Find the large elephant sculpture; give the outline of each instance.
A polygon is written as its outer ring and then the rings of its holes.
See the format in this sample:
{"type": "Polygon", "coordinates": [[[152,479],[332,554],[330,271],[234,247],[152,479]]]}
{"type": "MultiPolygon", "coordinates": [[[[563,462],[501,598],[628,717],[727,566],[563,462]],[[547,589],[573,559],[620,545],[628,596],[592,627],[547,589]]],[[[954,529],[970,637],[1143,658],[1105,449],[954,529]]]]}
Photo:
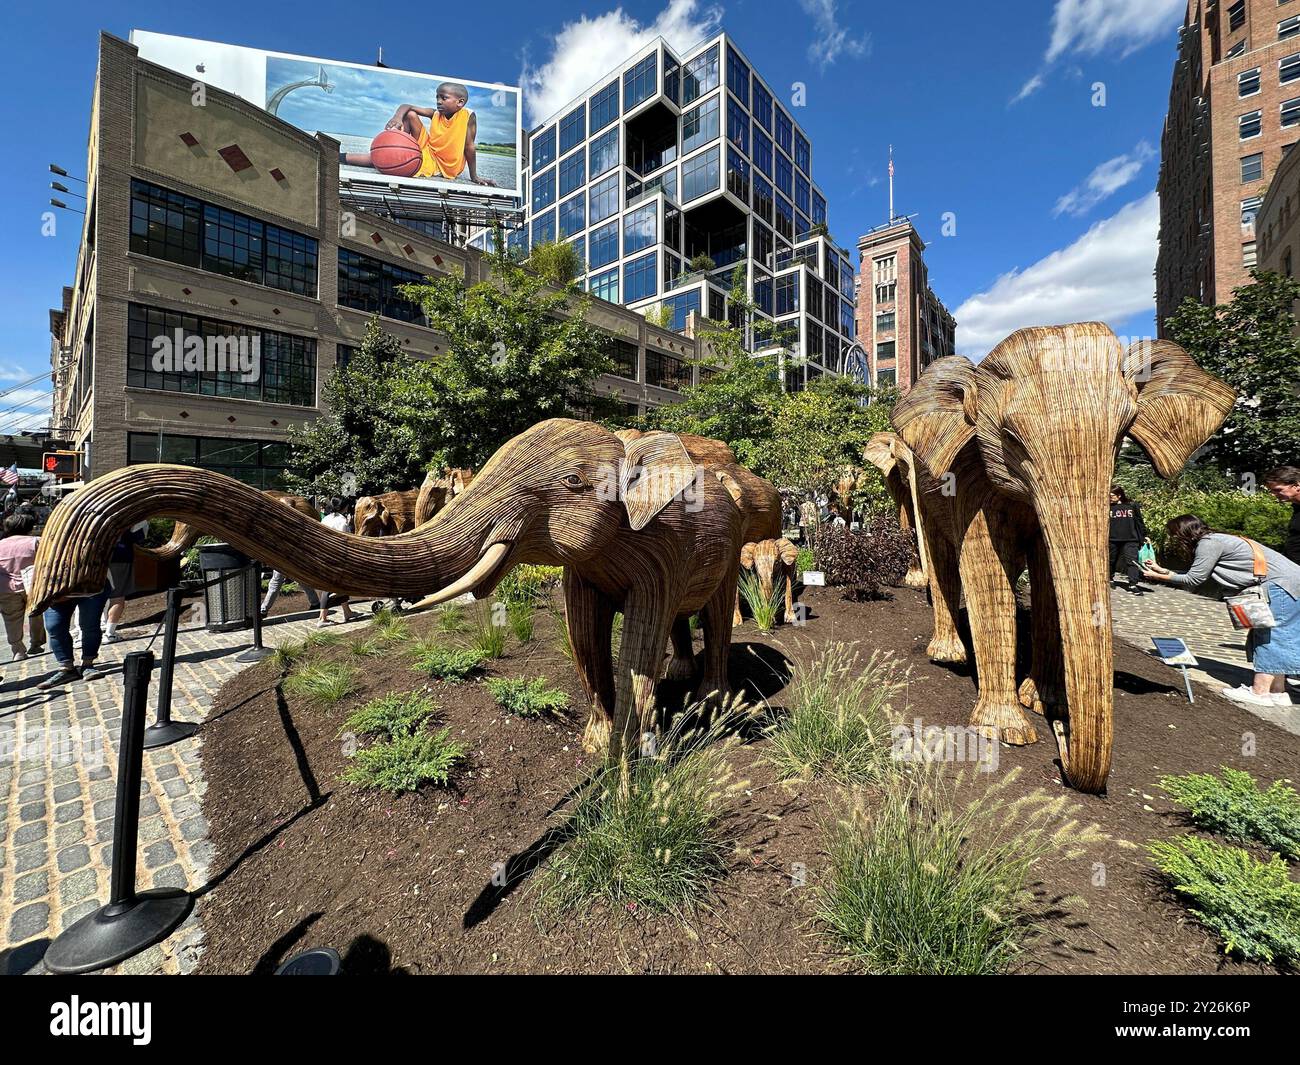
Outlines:
{"type": "Polygon", "coordinates": [[[426,525],[393,537],[365,538],[336,532],[227,477],[192,468],[161,465],[130,466],[94,480],[54,512],[39,546],[30,610],[42,609],[57,597],[92,594],[102,588],[111,550],[123,530],[146,516],[163,515],[212,527],[236,547],[281,569],[307,586],[333,588],[343,595],[416,598],[433,592],[436,603],[470,592],[485,597],[515,564],[534,563],[564,566],[563,588],[575,665],[593,706],[583,741],[592,751],[607,745],[613,755],[635,750],[642,736],[656,728],[654,694],[670,632],[700,612],[704,637],[703,667],[697,694],[725,696],[734,599],[745,518],[715,464],[695,460],[677,435],[651,432],[626,441],[594,423],[554,418],[533,426],[500,447],[469,486],[426,525]],[[610,635],[613,612],[625,615],[618,661],[612,659],[610,635]]]}
{"type": "Polygon", "coordinates": [[[428,473],[418,492],[415,507],[414,522],[416,527],[428,521],[452,499],[463,492],[473,479],[474,471],[468,468],[453,468],[443,473],[428,473]]]}
{"type": "MultiPolygon", "coordinates": [[[[139,547],[139,551],[153,556],[161,561],[167,561],[179,557],[195,545],[200,537],[206,534],[204,530],[186,522],[177,522],[167,543],[156,548],[139,547]]],[[[309,517],[318,518],[319,514],[309,500],[301,496],[277,490],[266,490],[262,493],[270,499],[280,502],[309,517]]]]}
{"type": "Polygon", "coordinates": [[[1121,443],[1127,435],[1145,450],[1159,476],[1171,479],[1220,426],[1236,399],[1233,389],[1200,369],[1180,347],[1167,341],[1140,342],[1125,352],[1113,332],[1101,323],[1021,329],[1002,342],[977,366],[961,356],[943,358],[930,365],[892,412],[893,425],[915,459],[920,520],[927,549],[937,628],[941,609],[955,618],[961,591],[965,594],[980,688],[971,725],[995,728],[1006,743],[1034,742],[1036,735],[1020,707],[1030,705],[1048,716],[1060,748],[1062,766],[1071,785],[1085,792],[1103,792],[1110,768],[1113,737],[1113,671],[1108,562],[1108,492],[1121,443]],[[1015,583],[1027,564],[1032,592],[1033,662],[1029,679],[1018,690],[1015,675],[1015,583]]]}

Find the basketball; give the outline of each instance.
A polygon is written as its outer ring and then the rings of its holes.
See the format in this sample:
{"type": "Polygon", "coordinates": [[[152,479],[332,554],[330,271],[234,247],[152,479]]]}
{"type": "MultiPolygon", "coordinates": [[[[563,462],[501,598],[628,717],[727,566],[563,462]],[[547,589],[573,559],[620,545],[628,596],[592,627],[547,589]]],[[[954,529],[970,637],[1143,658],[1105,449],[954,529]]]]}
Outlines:
{"type": "Polygon", "coordinates": [[[387,175],[403,177],[410,177],[416,174],[422,163],[422,153],[417,141],[404,131],[394,130],[383,130],[372,140],[370,150],[371,162],[374,168],[387,175]]]}

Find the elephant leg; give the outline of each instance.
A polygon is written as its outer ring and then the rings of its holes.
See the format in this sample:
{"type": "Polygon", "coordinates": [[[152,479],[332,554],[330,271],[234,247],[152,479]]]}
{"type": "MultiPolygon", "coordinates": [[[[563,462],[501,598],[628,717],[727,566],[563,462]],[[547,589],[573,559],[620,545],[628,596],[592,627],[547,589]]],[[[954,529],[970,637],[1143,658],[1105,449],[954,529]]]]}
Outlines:
{"type": "Polygon", "coordinates": [[[1065,708],[1064,662],[1057,600],[1049,560],[1040,538],[1036,537],[1029,554],[1029,564],[1032,612],[1032,657],[1030,675],[1019,688],[1020,703],[1041,715],[1046,713],[1048,708],[1065,708]]]}
{"type": "Polygon", "coordinates": [[[612,758],[634,757],[652,743],[656,728],[655,688],[664,671],[664,648],[669,638],[678,598],[667,586],[648,591],[630,593],[624,605],[624,618],[617,674],[610,752],[612,758]]]}
{"type": "Polygon", "coordinates": [[[793,584],[795,576],[795,565],[786,566],[785,577],[785,620],[787,624],[793,623],[795,619],[793,599],[793,584]]]}
{"type": "Polygon", "coordinates": [[[738,581],[737,582],[736,589],[733,598],[734,607],[733,610],[733,626],[738,626],[742,624],[738,581]]]}
{"type": "Polygon", "coordinates": [[[995,728],[1002,741],[1015,746],[1037,742],[1036,732],[1022,711],[1015,681],[1016,617],[1014,585],[1020,569],[1020,554],[1009,531],[996,526],[991,531],[987,511],[979,511],[974,515],[963,540],[960,561],[961,582],[965,590],[979,682],[979,695],[969,725],[978,728],[995,728]]]}
{"type": "Polygon", "coordinates": [[[608,747],[616,699],[610,639],[614,605],[594,587],[566,567],[563,582],[566,616],[575,667],[591,705],[591,712],[583,734],[583,748],[589,753],[601,752],[608,747]]]}
{"type": "Polygon", "coordinates": [[[734,588],[738,578],[734,570],[722,582],[702,611],[704,639],[704,668],[702,678],[696,692],[696,700],[705,700],[715,705],[723,703],[730,694],[728,667],[733,627],[729,609],[735,593],[734,588]]]}
{"type": "Polygon", "coordinates": [[[673,653],[666,674],[668,680],[691,680],[695,674],[695,666],[693,640],[688,618],[678,618],[672,623],[671,638],[673,653]]]}
{"type": "Polygon", "coordinates": [[[930,558],[930,583],[933,617],[933,634],[927,649],[927,655],[933,662],[954,664],[967,662],[967,652],[959,634],[956,619],[959,611],[962,583],[957,551],[953,544],[944,539],[931,545],[930,558]]]}

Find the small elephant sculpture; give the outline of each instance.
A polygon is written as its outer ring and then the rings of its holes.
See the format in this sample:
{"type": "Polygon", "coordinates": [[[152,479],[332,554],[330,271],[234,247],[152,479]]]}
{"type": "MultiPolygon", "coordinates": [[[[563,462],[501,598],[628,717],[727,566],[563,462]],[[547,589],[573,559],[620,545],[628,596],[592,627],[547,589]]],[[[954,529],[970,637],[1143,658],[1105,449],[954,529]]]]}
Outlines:
{"type": "Polygon", "coordinates": [[[502,445],[455,501],[414,531],[377,539],[338,533],[228,477],[199,469],[159,464],[125,467],[94,480],[54,511],[40,543],[28,610],[41,610],[57,597],[93,594],[102,589],[111,551],[123,531],[146,516],[169,516],[216,530],[233,545],[312,587],[330,587],[348,596],[451,599],[467,592],[486,597],[513,566],[527,562],[562,566],[564,599],[575,666],[593,707],[583,742],[593,752],[607,746],[612,756],[635,754],[656,728],[655,684],[663,676],[669,633],[686,631],[689,617],[700,613],[705,644],[698,697],[726,697],[734,599],[747,520],[725,479],[775,500],[773,515],[780,522],[777,490],[738,466],[695,459],[679,436],[656,431],[625,440],[598,424],[568,419],[542,421],[502,445]],[[610,634],[615,611],[625,616],[618,660],[613,661],[610,634]]]}
{"type": "Polygon", "coordinates": [[[428,521],[445,506],[464,491],[473,480],[474,470],[467,468],[452,468],[442,474],[428,473],[418,492],[415,508],[414,521],[417,527],[428,521]]]}
{"type": "MultiPolygon", "coordinates": [[[[784,537],[743,544],[740,559],[741,568],[756,574],[761,595],[769,601],[773,595],[778,581],[784,580],[784,596],[785,618],[788,622],[794,617],[793,589],[798,553],[796,545],[784,537]]],[[[734,624],[741,624],[739,604],[737,601],[734,619],[734,624]]]]}
{"type": "Polygon", "coordinates": [[[409,531],[416,527],[416,508],[420,489],[409,489],[359,497],[354,505],[353,530],[357,535],[369,537],[386,537],[409,531]]]}

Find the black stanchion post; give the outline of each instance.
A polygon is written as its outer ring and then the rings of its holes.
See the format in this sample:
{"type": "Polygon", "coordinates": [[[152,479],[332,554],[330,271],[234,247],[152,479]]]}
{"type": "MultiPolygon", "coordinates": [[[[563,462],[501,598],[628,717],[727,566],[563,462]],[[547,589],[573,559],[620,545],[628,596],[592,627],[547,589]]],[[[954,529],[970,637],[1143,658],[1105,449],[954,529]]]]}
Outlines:
{"type": "Polygon", "coordinates": [[[190,893],[173,889],[159,889],[136,893],[135,884],[144,729],[149,681],[154,659],[151,651],[127,654],[124,664],[124,707],[121,724],[109,903],[75,923],[52,942],[44,957],[45,967],[55,973],[84,973],[104,968],[132,956],[163,939],[185,920],[194,905],[190,893]]]}
{"type": "Polygon", "coordinates": [[[251,567],[255,584],[256,595],[253,607],[253,646],[236,657],[235,662],[255,662],[262,661],[273,652],[263,647],[262,640],[261,595],[261,564],[257,562],[252,562],[251,567]]]}
{"type": "Polygon", "coordinates": [[[155,723],[145,730],[144,748],[151,750],[185,738],[197,731],[198,724],[189,722],[175,722],[171,720],[171,701],[175,657],[182,593],[179,588],[171,588],[167,593],[162,659],[160,665],[158,699],[155,723]]]}

